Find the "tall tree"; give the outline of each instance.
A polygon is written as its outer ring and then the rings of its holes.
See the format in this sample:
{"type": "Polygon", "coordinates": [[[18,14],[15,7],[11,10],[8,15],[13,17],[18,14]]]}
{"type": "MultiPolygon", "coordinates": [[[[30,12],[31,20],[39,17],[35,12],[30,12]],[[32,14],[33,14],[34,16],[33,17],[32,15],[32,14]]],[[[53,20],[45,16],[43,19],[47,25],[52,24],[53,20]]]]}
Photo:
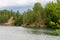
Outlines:
{"type": "Polygon", "coordinates": [[[40,3],[35,3],[33,10],[34,12],[35,17],[37,22],[41,24],[45,24],[45,21],[44,23],[46,15],[44,11],[44,9],[40,3]]]}

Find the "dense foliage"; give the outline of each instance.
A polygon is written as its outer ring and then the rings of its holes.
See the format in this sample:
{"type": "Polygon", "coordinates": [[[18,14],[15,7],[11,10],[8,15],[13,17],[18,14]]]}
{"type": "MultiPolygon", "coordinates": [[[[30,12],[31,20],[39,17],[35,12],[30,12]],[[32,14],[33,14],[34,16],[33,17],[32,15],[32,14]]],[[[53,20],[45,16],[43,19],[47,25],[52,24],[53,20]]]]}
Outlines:
{"type": "MultiPolygon", "coordinates": [[[[0,10],[0,24],[2,24],[6,22],[7,22],[7,21],[12,15],[14,18],[14,25],[19,26],[23,25],[21,26],[28,26],[26,25],[31,26],[38,27],[42,27],[55,28],[57,33],[58,33],[58,32],[60,28],[60,1],[58,0],[54,3],[55,2],[50,2],[46,4],[45,8],[44,9],[40,3],[35,3],[34,8],[33,6],[32,10],[28,9],[28,10],[21,14],[19,11],[15,12],[14,13],[11,9],[11,11],[5,10],[0,10]]],[[[60,33],[59,34],[60,36],[60,33]]]]}

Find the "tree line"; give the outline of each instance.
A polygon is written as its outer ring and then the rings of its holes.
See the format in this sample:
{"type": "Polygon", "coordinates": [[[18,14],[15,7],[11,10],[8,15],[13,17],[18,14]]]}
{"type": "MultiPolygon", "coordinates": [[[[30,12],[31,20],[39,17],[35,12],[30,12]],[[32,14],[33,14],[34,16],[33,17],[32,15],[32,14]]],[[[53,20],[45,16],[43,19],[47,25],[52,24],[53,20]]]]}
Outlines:
{"type": "Polygon", "coordinates": [[[60,1],[58,0],[56,0],[55,4],[54,2],[51,2],[47,3],[45,7],[43,8],[41,4],[41,3],[38,2],[33,5],[35,6],[31,9],[27,9],[29,10],[22,12],[24,13],[20,13],[17,9],[17,12],[13,12],[11,9],[11,11],[5,10],[0,10],[0,24],[6,22],[12,15],[14,18],[14,25],[19,26],[24,25],[28,26],[26,25],[30,25],[34,26],[32,25],[40,27],[42,26],[43,27],[44,26],[54,28],[60,28],[60,1]]]}
{"type": "Polygon", "coordinates": [[[14,18],[14,25],[17,26],[24,26],[28,27],[26,26],[31,27],[37,27],[50,28],[55,28],[57,33],[59,33],[60,32],[59,28],[60,30],[60,1],[58,0],[55,1],[57,2],[51,2],[47,3],[45,7],[43,8],[41,4],[41,3],[38,2],[33,5],[35,6],[31,9],[27,9],[29,10],[23,12],[23,13],[18,12],[20,11],[15,12],[11,10],[12,11],[4,10],[0,10],[0,24],[1,24],[5,23],[12,15],[14,18]]]}

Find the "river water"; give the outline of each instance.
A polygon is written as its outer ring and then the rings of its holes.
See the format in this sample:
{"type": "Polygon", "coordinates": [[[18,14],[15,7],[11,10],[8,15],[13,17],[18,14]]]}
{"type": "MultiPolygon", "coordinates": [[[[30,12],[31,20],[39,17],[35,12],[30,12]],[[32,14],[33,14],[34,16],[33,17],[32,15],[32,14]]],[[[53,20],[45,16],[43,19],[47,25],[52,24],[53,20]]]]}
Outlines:
{"type": "Polygon", "coordinates": [[[49,31],[45,29],[44,30],[35,28],[29,28],[19,27],[7,26],[0,26],[0,40],[60,40],[60,36],[55,36],[42,33],[45,31],[49,31]]]}

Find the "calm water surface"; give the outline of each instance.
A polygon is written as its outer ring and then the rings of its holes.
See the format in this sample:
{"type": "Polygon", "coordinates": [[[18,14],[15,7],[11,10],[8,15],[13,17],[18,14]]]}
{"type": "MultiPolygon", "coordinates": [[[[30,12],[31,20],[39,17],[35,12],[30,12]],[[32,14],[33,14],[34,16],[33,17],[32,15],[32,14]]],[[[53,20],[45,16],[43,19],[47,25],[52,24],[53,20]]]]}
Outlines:
{"type": "Polygon", "coordinates": [[[18,27],[14,27],[10,26],[12,27],[8,26],[0,26],[0,40],[60,40],[60,36],[55,36],[42,33],[48,31],[50,30],[42,29],[30,28],[18,27]]]}

